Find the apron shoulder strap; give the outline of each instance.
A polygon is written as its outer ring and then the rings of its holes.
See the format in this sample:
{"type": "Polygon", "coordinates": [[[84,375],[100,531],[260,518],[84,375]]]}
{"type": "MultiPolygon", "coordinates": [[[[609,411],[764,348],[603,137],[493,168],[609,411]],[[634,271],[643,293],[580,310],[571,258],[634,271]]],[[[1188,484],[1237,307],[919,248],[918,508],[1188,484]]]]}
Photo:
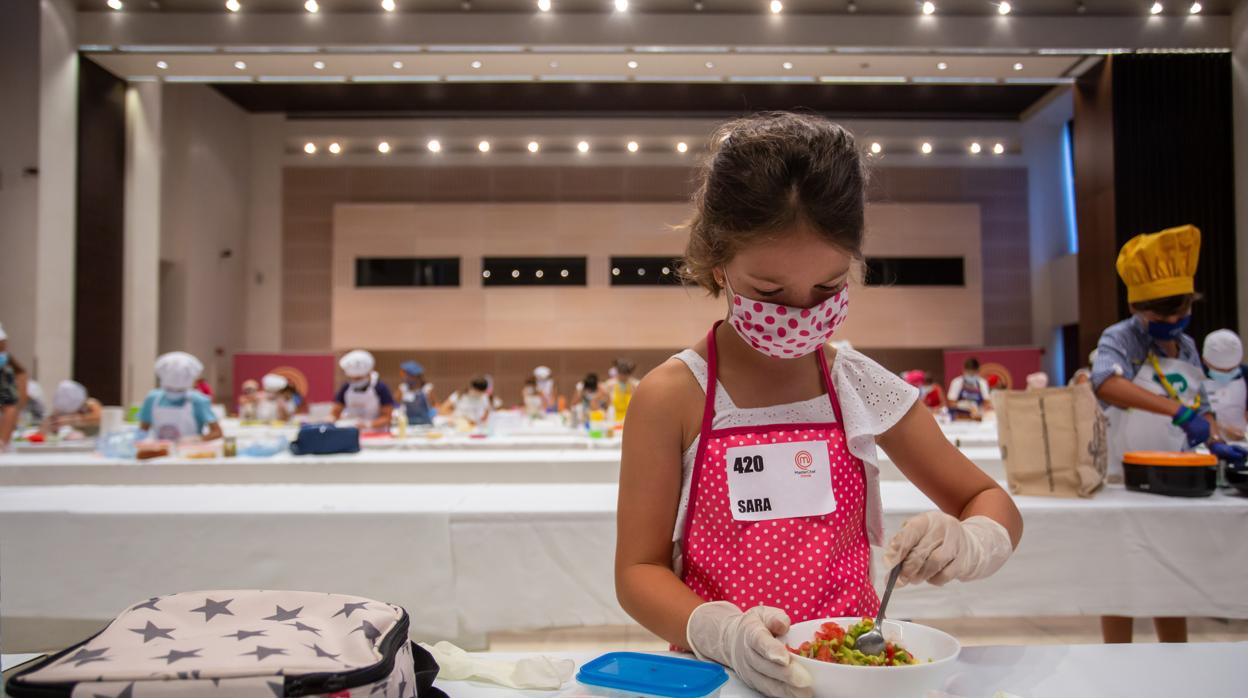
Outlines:
{"type": "Polygon", "coordinates": [[[816,352],[818,363],[831,405],[838,425],[844,429],[844,423],[841,408],[831,372],[828,365],[825,353],[825,345],[821,344],[816,352]]]}

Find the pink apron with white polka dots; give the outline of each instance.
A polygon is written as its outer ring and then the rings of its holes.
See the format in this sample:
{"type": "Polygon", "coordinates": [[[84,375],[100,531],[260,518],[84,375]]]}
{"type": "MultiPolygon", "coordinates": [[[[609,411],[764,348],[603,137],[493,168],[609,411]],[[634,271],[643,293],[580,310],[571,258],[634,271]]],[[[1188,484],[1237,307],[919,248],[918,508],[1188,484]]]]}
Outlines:
{"type": "Polygon", "coordinates": [[[866,487],[863,463],[848,450],[839,404],[822,348],[817,353],[819,366],[837,422],[831,423],[782,424],[712,429],[717,378],[717,354],[714,327],[708,336],[708,378],[700,441],[693,471],[683,542],[682,580],[705,601],[728,600],[743,609],[764,605],[783,609],[793,622],[840,616],[875,616],[879,601],[869,578],[870,550],[866,525],[866,487]],[[830,485],[835,495],[835,510],[825,515],[757,521],[738,521],[733,516],[729,494],[727,449],[734,447],[787,442],[826,442],[830,485]]]}

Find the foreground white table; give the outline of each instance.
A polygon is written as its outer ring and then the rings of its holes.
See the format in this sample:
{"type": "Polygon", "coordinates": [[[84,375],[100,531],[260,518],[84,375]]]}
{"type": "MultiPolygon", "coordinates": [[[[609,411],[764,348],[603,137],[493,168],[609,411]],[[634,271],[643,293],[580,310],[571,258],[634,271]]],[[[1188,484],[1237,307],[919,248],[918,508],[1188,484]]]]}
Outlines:
{"type": "MultiPolygon", "coordinates": [[[[280,485],[0,488],[0,591],[5,619],[107,619],[138,598],[198,588],[280,588],[330,590],[386,599],[405,606],[414,614],[413,633],[421,637],[470,637],[497,630],[631,623],[615,600],[613,576],[616,486],[603,484],[504,485],[280,485]]],[[[1027,527],[1021,548],[1004,570],[986,581],[900,589],[892,607],[898,617],[927,618],[1102,614],[1177,615],[1247,618],[1248,498],[1225,495],[1199,500],[1172,499],[1114,488],[1091,500],[1018,499],[1027,527]]],[[[926,498],[906,482],[885,482],[883,492],[887,531],[896,531],[906,517],[931,507],[926,498]]]]}
{"type": "MultiPolygon", "coordinates": [[[[515,450],[446,448],[413,450],[404,448],[367,449],[358,453],[329,456],[294,456],[286,452],[269,458],[157,459],[146,461],[107,459],[93,453],[30,454],[26,453],[0,455],[0,486],[97,485],[288,484],[337,483],[352,484],[587,483],[618,483],[621,452],[616,441],[588,447],[553,449],[520,448],[515,450]]],[[[962,452],[995,480],[1006,477],[998,448],[992,447],[962,447],[962,452]]],[[[902,474],[881,451],[881,480],[903,480],[902,474]]]]}
{"type": "MultiPolygon", "coordinates": [[[[1184,696],[1219,698],[1244,695],[1248,680],[1248,643],[1206,643],[1183,645],[1139,644],[1135,645],[1029,646],[989,646],[964,648],[946,691],[967,698],[990,698],[1000,690],[1026,698],[1174,698],[1184,696]]],[[[540,698],[578,693],[574,681],[559,692],[517,691],[477,683],[440,681],[434,684],[455,698],[500,698],[507,695],[540,698]]],[[[759,695],[732,676],[721,692],[721,698],[755,698],[759,695]]],[[[595,657],[598,653],[560,653],[554,656],[573,659],[579,667],[595,657]]],[[[484,654],[488,657],[513,660],[524,655],[484,654]]]]}

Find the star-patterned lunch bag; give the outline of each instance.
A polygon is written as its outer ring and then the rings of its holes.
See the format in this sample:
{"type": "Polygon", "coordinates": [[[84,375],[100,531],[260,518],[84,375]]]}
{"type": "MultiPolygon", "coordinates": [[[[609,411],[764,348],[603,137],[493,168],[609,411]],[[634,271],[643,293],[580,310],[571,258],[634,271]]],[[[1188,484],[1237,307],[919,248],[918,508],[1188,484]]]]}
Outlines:
{"type": "Polygon", "coordinates": [[[6,688],[13,698],[64,696],[70,698],[147,698],[151,697],[280,698],[285,696],[415,698],[446,697],[432,685],[439,669],[429,654],[408,639],[409,617],[402,607],[361,597],[298,591],[235,591],[184,592],[147,600],[124,611],[100,633],[13,675],[6,688]]]}

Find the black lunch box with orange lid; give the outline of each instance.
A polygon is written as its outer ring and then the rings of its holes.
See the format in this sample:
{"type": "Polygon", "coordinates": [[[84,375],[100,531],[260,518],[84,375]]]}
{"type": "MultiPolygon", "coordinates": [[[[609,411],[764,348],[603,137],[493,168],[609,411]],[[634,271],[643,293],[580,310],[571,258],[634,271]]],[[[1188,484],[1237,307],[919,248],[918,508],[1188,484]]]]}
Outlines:
{"type": "Polygon", "coordinates": [[[1210,496],[1215,492],[1217,484],[1218,460],[1213,454],[1142,451],[1124,453],[1123,458],[1124,478],[1127,489],[1171,496],[1192,497],[1210,496]]]}

